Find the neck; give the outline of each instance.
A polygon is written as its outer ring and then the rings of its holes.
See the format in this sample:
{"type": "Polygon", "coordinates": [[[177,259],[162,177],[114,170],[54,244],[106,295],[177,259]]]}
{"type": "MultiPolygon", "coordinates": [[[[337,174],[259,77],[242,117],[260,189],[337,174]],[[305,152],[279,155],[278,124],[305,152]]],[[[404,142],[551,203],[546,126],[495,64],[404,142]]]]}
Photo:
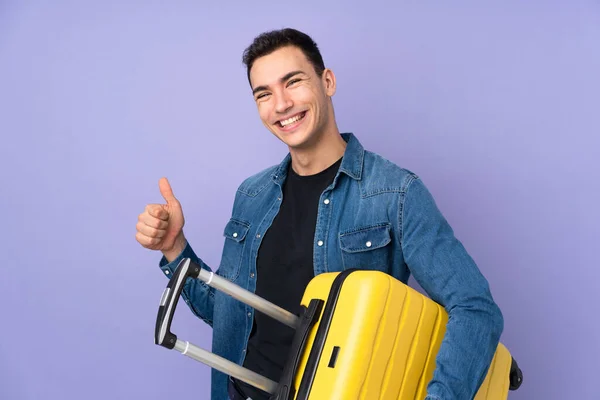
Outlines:
{"type": "Polygon", "coordinates": [[[303,176],[316,174],[326,169],[332,165],[343,156],[347,144],[341,136],[337,129],[333,129],[320,136],[314,145],[306,148],[298,149],[299,148],[290,149],[290,153],[292,161],[292,167],[297,174],[303,176]]]}

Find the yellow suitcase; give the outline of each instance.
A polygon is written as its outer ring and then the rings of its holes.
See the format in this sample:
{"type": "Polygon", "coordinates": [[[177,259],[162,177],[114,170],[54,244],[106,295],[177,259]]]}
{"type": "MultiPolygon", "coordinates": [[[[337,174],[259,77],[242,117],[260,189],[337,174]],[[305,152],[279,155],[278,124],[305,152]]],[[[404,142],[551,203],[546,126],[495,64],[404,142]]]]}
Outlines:
{"type": "MultiPolygon", "coordinates": [[[[161,298],[156,324],[155,343],[164,347],[177,350],[183,354],[231,376],[270,393],[272,400],[346,400],[420,400],[425,397],[427,385],[433,376],[436,356],[442,342],[448,317],[444,308],[419,292],[389,275],[378,271],[353,270],[321,274],[313,278],[305,290],[302,303],[305,312],[299,317],[212,273],[202,269],[189,259],[183,259],[171,278],[161,298]],[[294,341],[280,382],[274,382],[212,353],[180,339],[170,331],[171,322],[185,279],[198,278],[213,287],[296,329],[294,341]]],[[[522,372],[505,346],[500,342],[485,379],[474,400],[507,400],[509,390],[516,390],[522,383],[522,372]]]]}
{"type": "MultiPolygon", "coordinates": [[[[406,400],[423,399],[426,395],[426,389],[435,369],[435,358],[442,342],[448,317],[444,308],[419,292],[387,274],[376,271],[353,270],[340,273],[327,273],[315,277],[305,290],[301,305],[308,306],[311,299],[325,300],[325,307],[318,324],[310,333],[307,346],[310,350],[304,353],[293,383],[300,398],[331,399],[355,399],[406,400]]],[[[506,347],[500,343],[484,382],[474,400],[507,400],[511,379],[511,368],[517,375],[516,365],[506,347]]],[[[520,383],[521,377],[516,376],[512,379],[520,383]]]]}

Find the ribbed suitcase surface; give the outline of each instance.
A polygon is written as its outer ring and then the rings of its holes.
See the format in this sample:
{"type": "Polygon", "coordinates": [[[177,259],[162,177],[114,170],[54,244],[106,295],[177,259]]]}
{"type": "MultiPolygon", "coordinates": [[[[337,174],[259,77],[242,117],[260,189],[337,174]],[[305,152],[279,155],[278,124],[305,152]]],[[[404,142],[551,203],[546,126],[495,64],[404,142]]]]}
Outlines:
{"type": "MultiPolygon", "coordinates": [[[[320,320],[310,333],[306,348],[311,349],[303,355],[295,378],[296,398],[322,399],[409,400],[423,399],[435,368],[435,358],[444,336],[448,316],[444,308],[412,288],[382,272],[357,270],[352,272],[320,274],[311,281],[305,291],[302,304],[307,305],[313,297],[326,301],[320,320]]],[[[478,392],[476,400],[498,400],[507,398],[511,357],[505,347],[500,344],[485,381],[478,392]]]]}

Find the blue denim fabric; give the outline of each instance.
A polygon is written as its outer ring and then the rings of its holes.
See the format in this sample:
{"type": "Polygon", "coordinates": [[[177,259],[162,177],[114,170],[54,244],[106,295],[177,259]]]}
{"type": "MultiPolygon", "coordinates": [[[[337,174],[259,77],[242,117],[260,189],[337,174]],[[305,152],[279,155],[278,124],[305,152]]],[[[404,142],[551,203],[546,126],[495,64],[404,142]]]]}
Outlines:
{"type": "MultiPolygon", "coordinates": [[[[322,194],[319,205],[314,243],[314,274],[354,268],[370,269],[383,271],[406,283],[411,273],[432,299],[444,306],[449,314],[446,334],[436,360],[436,369],[428,387],[427,399],[472,399],[484,379],[503,330],[503,317],[490,292],[488,283],[439,210],[429,191],[417,175],[365,149],[352,133],[341,134],[348,144],[339,170],[333,182],[322,194]]],[[[282,187],[290,160],[289,153],[281,164],[267,169],[245,180],[236,192],[231,218],[224,228],[224,245],[221,262],[216,273],[250,291],[255,292],[257,275],[256,264],[257,253],[262,240],[278,211],[282,200],[282,187]]],[[[238,364],[243,364],[247,344],[252,327],[254,310],[197,280],[188,280],[181,295],[194,314],[213,327],[212,351],[238,364]]],[[[206,269],[211,270],[196,254],[189,244],[178,257],[169,264],[163,256],[159,264],[164,274],[169,278],[182,258],[189,257],[206,269]]],[[[213,369],[211,400],[227,400],[227,376],[213,369]]]]}

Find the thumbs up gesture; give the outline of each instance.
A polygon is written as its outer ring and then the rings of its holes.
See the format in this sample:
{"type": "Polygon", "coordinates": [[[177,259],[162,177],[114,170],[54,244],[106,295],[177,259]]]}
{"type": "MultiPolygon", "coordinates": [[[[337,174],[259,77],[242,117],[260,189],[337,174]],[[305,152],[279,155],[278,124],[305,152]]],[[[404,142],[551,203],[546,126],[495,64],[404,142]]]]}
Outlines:
{"type": "Polygon", "coordinates": [[[181,205],[173,193],[171,186],[166,178],[159,179],[159,188],[162,196],[167,204],[148,204],[142,213],[138,217],[136,239],[143,247],[153,250],[161,250],[170,262],[182,251],[185,246],[185,239],[183,233],[183,227],[185,222],[181,205]]]}

